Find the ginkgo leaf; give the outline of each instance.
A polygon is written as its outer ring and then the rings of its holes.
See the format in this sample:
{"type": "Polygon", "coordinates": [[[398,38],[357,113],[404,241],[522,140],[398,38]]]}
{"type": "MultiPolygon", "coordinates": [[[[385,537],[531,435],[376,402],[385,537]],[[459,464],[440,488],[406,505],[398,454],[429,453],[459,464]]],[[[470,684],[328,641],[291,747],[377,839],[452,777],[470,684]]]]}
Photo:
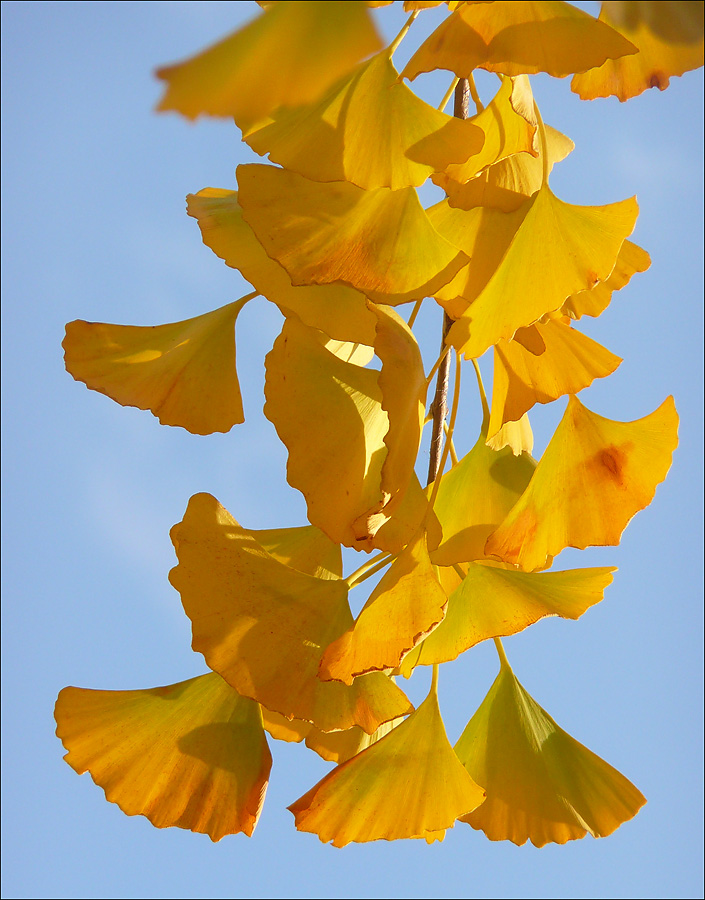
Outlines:
{"type": "Polygon", "coordinates": [[[543,573],[526,573],[487,562],[470,562],[464,579],[450,596],[445,617],[439,626],[420,645],[414,665],[430,665],[456,659],[460,654],[484,640],[516,634],[546,616],[558,616],[568,619],[577,619],[589,608],[602,600],[605,588],[612,582],[613,567],[573,570],[543,573]]]}
{"type": "MultiPolygon", "coordinates": [[[[619,30],[627,39],[639,48],[639,53],[616,60],[608,60],[598,68],[573,77],[570,88],[586,101],[599,97],[616,96],[622,102],[639,95],[649,88],[656,87],[663,91],[669,86],[670,77],[679,76],[704,64],[704,48],[701,24],[699,40],[685,43],[665,39],[654,32],[647,22],[643,20],[634,23],[633,27],[618,24],[611,19],[608,9],[603,5],[599,16],[600,20],[619,30]]],[[[693,3],[689,6],[699,6],[702,11],[702,4],[693,3]]]]}
{"type": "Polygon", "coordinates": [[[157,828],[176,826],[209,835],[214,842],[226,835],[242,832],[251,836],[261,812],[272,762],[257,703],[240,695],[216,674],[212,673],[173,685],[143,690],[115,691],[90,690],[71,687],[61,690],[56,705],[57,732],[68,752],[64,759],[80,774],[88,770],[96,783],[104,789],[107,799],[117,804],[127,815],[144,814],[157,828]]]}
{"type": "Polygon", "coordinates": [[[633,44],[612,28],[570,4],[553,0],[535,0],[531,2],[504,2],[498,0],[491,3],[467,3],[462,5],[432,33],[413,55],[402,72],[403,77],[414,79],[418,74],[436,69],[448,69],[460,78],[468,78],[476,67],[509,75],[547,73],[556,77],[561,77],[602,65],[604,61],[637,52],[633,44]]]}
{"type": "MultiPolygon", "coordinates": [[[[447,192],[449,206],[468,210],[480,206],[498,209],[506,213],[516,210],[541,187],[543,178],[543,160],[540,154],[536,157],[526,152],[518,152],[495,163],[484,170],[481,174],[461,184],[449,174],[433,176],[433,181],[447,192]]],[[[548,174],[552,171],[554,165],[566,158],[575,147],[572,140],[547,124],[545,128],[547,142],[548,174]]]]}
{"type": "MultiPolygon", "coordinates": [[[[379,383],[380,373],[341,361],[324,348],[310,329],[293,319],[288,319],[266,360],[265,413],[288,450],[287,479],[291,486],[301,491],[306,499],[309,520],[337,543],[361,549],[373,549],[375,533],[385,522],[384,504],[407,487],[413,488],[413,472],[398,467],[387,473],[384,494],[382,490],[383,467],[389,454],[385,441],[389,428],[389,417],[382,407],[383,395],[379,383]],[[406,482],[397,489],[394,483],[395,472],[406,482]]],[[[416,533],[428,510],[428,503],[417,494],[417,501],[406,507],[398,500],[393,514],[403,524],[395,540],[379,547],[396,553],[416,533]]],[[[408,429],[402,426],[399,433],[402,438],[408,429]]]]}
{"type": "Polygon", "coordinates": [[[310,0],[300,2],[279,2],[239,30],[186,61],[158,69],[155,75],[168,83],[157,109],[163,111],[174,110],[192,119],[204,114],[234,118],[241,129],[263,118],[281,106],[294,106],[313,102],[362,59],[382,46],[365,3],[360,0],[331,0],[323,6],[310,0]]]}
{"type": "Polygon", "coordinates": [[[667,3],[657,0],[603,0],[602,7],[607,15],[619,29],[635,30],[642,24],[648,27],[652,33],[664,41],[677,44],[690,44],[702,41],[705,16],[705,5],[702,0],[671,0],[667,3]]]}
{"type": "Polygon", "coordinates": [[[64,344],[66,368],[71,375],[91,389],[105,394],[122,405],[149,410],[165,425],[181,426],[195,435],[229,431],[233,425],[245,421],[236,369],[234,328],[237,317],[248,297],[210,312],[184,321],[152,327],[128,326],[78,321],[67,323],[64,344]]]}
{"type": "Polygon", "coordinates": [[[486,553],[529,571],[544,567],[548,556],[554,556],[566,547],[609,546],[618,544],[624,529],[633,516],[651,502],[658,484],[665,479],[677,441],[678,416],[671,396],[657,410],[642,419],[626,423],[603,418],[584,407],[576,397],[571,396],[565,413],[536,469],[527,489],[506,518],[488,540],[486,553]]]}
{"type": "Polygon", "coordinates": [[[275,113],[271,119],[256,123],[242,138],[260,155],[268,154],[271,160],[314,181],[346,181],[368,190],[383,187],[396,189],[423,184],[431,173],[444,170],[448,165],[480,151],[484,141],[484,133],[477,123],[449,116],[428,105],[401,82],[386,49],[357,69],[316,104],[275,113]]]}
{"type": "Polygon", "coordinates": [[[534,157],[540,153],[536,136],[537,122],[533,105],[533,96],[527,76],[512,78],[502,76],[499,89],[487,107],[471,119],[483,132],[486,137],[481,148],[458,163],[451,163],[445,169],[445,175],[435,176],[433,180],[445,188],[445,181],[465,182],[499,161],[518,153],[527,153],[534,157]]]}
{"type": "Polygon", "coordinates": [[[245,218],[268,254],[285,268],[294,284],[326,284],[341,281],[363,292],[373,300],[395,304],[428,296],[452,278],[467,260],[464,254],[438,234],[429,221],[413,187],[392,191],[384,187],[370,192],[344,182],[322,183],[310,181],[295,173],[269,166],[252,164],[238,166],[239,200],[245,218]]]}
{"type": "Polygon", "coordinates": [[[606,309],[610,302],[614,291],[619,290],[628,284],[634,274],[646,271],[651,263],[649,254],[640,247],[629,240],[625,240],[620,250],[614,269],[606,281],[598,283],[590,290],[581,291],[568,298],[561,308],[561,313],[577,320],[586,315],[593,317],[597,317],[606,309]]]}
{"type": "Polygon", "coordinates": [[[571,327],[559,319],[550,319],[544,323],[539,323],[517,331],[512,341],[499,341],[494,348],[494,377],[491,413],[488,434],[494,436],[507,421],[517,421],[537,403],[548,403],[566,394],[576,394],[591,384],[595,378],[604,377],[616,370],[622,360],[601,345],[571,327]],[[538,339],[543,347],[538,354],[526,348],[527,334],[538,339]]]}
{"type": "Polygon", "coordinates": [[[482,432],[471,451],[466,455],[442,477],[434,508],[443,528],[443,541],[431,555],[431,560],[437,565],[448,566],[454,563],[486,558],[485,545],[488,537],[504,519],[527,487],[537,464],[527,452],[516,457],[509,447],[496,452],[486,445],[486,431],[482,432]]]}
{"type": "Polygon", "coordinates": [[[274,739],[298,743],[305,741],[306,746],[327,761],[341,764],[374,743],[398,725],[403,719],[402,717],[385,722],[372,734],[368,734],[357,725],[342,731],[322,732],[310,723],[298,720],[290,720],[263,707],[262,712],[264,728],[274,739]]]}
{"type": "Polygon", "coordinates": [[[192,621],[194,651],[202,652],[209,666],[244,696],[248,696],[281,715],[313,722],[323,731],[346,729],[356,724],[371,734],[381,723],[409,712],[409,701],[387,676],[375,673],[357,680],[350,688],[339,683],[319,681],[317,674],[323,649],[347,629],[353,620],[347,601],[347,588],[344,581],[318,578],[293,569],[277,561],[209,494],[196,494],[190,501],[183,521],[173,528],[171,534],[180,564],[170,572],[170,582],[180,592],[185,611],[192,621]]]}
{"type": "Polygon", "coordinates": [[[342,577],[342,554],[340,545],[331,541],[322,531],[312,525],[300,527],[259,530],[249,530],[252,537],[272,556],[281,563],[304,573],[325,579],[337,579],[342,577]]]}
{"type": "Polygon", "coordinates": [[[442,620],[448,600],[436,576],[428,554],[425,531],[422,530],[394,561],[372,593],[353,625],[326,649],[323,655],[319,675],[324,680],[334,679],[349,684],[359,675],[372,671],[378,671],[396,667],[407,652],[411,649],[442,620]]]}
{"type": "Polygon", "coordinates": [[[482,704],[468,724],[454,748],[470,775],[486,786],[487,798],[483,806],[461,819],[476,829],[481,830],[492,840],[509,840],[520,846],[529,840],[537,847],[582,838],[588,833],[595,837],[606,836],[635,815],[646,801],[637,788],[615,769],[560,728],[523,688],[504,659],[499,674],[482,704]]]}
{"type": "Polygon", "coordinates": [[[318,834],[320,840],[341,847],[351,842],[433,837],[451,827],[459,816],[476,808],[484,800],[484,793],[459,762],[446,736],[436,697],[433,691],[412,715],[383,738],[330,773],[291,806],[298,830],[318,834]]]}
{"type": "Polygon", "coordinates": [[[532,453],[534,442],[533,434],[527,413],[518,420],[506,422],[493,437],[487,439],[486,443],[488,447],[496,451],[509,447],[515,456],[519,456],[523,453],[532,453]]]}
{"type": "Polygon", "coordinates": [[[518,328],[532,324],[545,314],[560,308],[570,295],[606,280],[613,270],[622,244],[634,228],[638,211],[635,198],[600,207],[582,207],[561,202],[545,184],[530,201],[510,216],[519,216],[525,208],[522,222],[500,264],[481,292],[449,332],[448,342],[468,358],[481,356],[487,348],[501,339],[511,339],[518,328]]]}
{"type": "Polygon", "coordinates": [[[197,219],[204,243],[228,265],[239,270],[245,278],[265,297],[279,306],[284,315],[296,314],[305,324],[321,330],[332,338],[370,345],[374,342],[376,319],[367,307],[365,296],[347,285],[340,284],[293,286],[284,269],[268,256],[243,218],[236,191],[207,188],[198,193],[187,196],[188,214],[197,219]]]}

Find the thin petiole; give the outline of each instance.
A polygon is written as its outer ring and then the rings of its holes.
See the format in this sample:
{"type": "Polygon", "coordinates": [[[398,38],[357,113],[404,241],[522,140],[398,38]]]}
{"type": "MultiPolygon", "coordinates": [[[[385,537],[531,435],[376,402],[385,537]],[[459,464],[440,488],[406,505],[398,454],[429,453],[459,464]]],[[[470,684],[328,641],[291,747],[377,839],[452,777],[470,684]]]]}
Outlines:
{"type": "Polygon", "coordinates": [[[390,563],[395,557],[389,553],[383,552],[370,560],[349,576],[344,579],[347,583],[349,589],[351,589],[374,575],[390,563]]]}
{"type": "Polygon", "coordinates": [[[547,138],[545,126],[536,101],[534,99],[534,110],[537,118],[541,147],[542,169],[542,185],[548,184],[549,164],[547,146],[547,138]]]}
{"type": "Polygon", "coordinates": [[[438,107],[439,111],[443,112],[451,98],[460,79],[457,77],[455,77],[440,103],[438,107]]]}
{"type": "Polygon", "coordinates": [[[442,455],[429,502],[430,507],[433,508],[438,492],[449,453],[450,443],[453,435],[459,404],[461,373],[461,359],[456,350],[455,359],[455,378],[453,398],[449,423],[448,428],[448,438],[445,442],[442,455]]]}
{"type": "Polygon", "coordinates": [[[416,302],[412,310],[411,314],[407,323],[411,329],[420,310],[424,298],[419,298],[416,302]]]}
{"type": "Polygon", "coordinates": [[[438,696],[438,684],[439,664],[435,663],[433,666],[432,679],[431,684],[430,693],[433,693],[437,700],[438,696]]]}
{"type": "Polygon", "coordinates": [[[449,435],[449,429],[447,424],[444,420],[444,432],[450,448],[450,452],[451,462],[453,466],[457,465],[458,461],[458,457],[456,452],[452,438],[449,435]]]}
{"type": "Polygon", "coordinates": [[[485,108],[480,98],[472,73],[470,73],[467,79],[471,96],[475,104],[476,108],[478,114],[482,112],[485,108]]]}
{"type": "Polygon", "coordinates": [[[502,667],[506,667],[511,669],[505,652],[500,638],[496,637],[495,636],[494,641],[500,660],[502,667]]]}
{"type": "Polygon", "coordinates": [[[418,15],[420,10],[417,9],[413,11],[396,37],[390,45],[388,49],[389,56],[391,58],[406,35],[411,25],[418,15]]]}
{"type": "Polygon", "coordinates": [[[477,359],[472,358],[472,363],[476,374],[483,414],[483,420],[482,427],[484,431],[487,428],[489,424],[490,413],[489,406],[479,366],[477,359]]]}
{"type": "Polygon", "coordinates": [[[446,345],[440,353],[439,357],[426,378],[427,385],[429,385],[437,371],[440,366],[447,355],[451,348],[450,345],[446,345]]]}

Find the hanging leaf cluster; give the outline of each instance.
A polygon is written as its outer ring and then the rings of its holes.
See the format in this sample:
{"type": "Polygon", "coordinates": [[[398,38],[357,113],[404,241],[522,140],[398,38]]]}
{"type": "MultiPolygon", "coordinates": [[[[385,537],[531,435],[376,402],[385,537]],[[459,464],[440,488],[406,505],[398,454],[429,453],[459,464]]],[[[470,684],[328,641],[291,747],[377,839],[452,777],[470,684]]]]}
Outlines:
{"type": "Polygon", "coordinates": [[[572,140],[542,120],[528,77],[539,72],[572,79],[569,87],[585,100],[610,95],[625,100],[703,64],[702,3],[604,3],[598,20],[565,2],[449,2],[442,22],[398,72],[393,55],[426,3],[404,2],[410,20],[389,47],[381,42],[370,9],[388,2],[267,2],[248,25],[187,61],[157,70],[166,87],[158,109],[232,119],[263,163],[238,166],[237,184],[190,193],[187,206],[207,246],[254,288],[240,300],[185,321],[150,328],[72,321],[64,342],[67,370],[90,388],[197,435],[226,432],[244,420],[234,345],[239,313],[254,298],[277,305],[283,326],[266,359],[265,413],[288,451],[287,480],[306,500],[309,525],[260,531],[246,529],[212,495],[196,494],[171,534],[179,564],[169,573],[210,673],[179,684],[131,692],[64,688],[56,704],[57,733],[76,772],[86,772],[125,813],[210,835],[252,834],[262,809],[271,765],[268,739],[302,743],[336,767],[290,806],[297,827],[335,845],[401,837],[440,841],[459,819],[496,840],[543,844],[610,834],[646,802],[634,784],[567,733],[533,699],[515,676],[500,641],[552,615],[575,620],[604,598],[615,567],[562,570],[553,563],[564,548],[616,545],[631,518],[651,502],[671,463],[679,423],[673,399],[634,421],[613,421],[584,406],[577,394],[618,367],[621,359],[580,331],[580,318],[602,314],[616,292],[651,264],[647,252],[630,241],[639,210],[633,197],[598,206],[568,204],[551,191],[549,174],[573,150],[572,140]],[[488,639],[497,643],[500,672],[454,747],[446,735],[438,700],[438,667],[488,639]],[[484,413],[474,445],[461,455],[453,444],[462,374],[477,378],[484,413]],[[541,459],[533,459],[529,412],[567,395],[567,408],[541,459]],[[421,303],[436,305],[444,326],[439,360],[424,361],[413,328],[421,303]],[[449,90],[434,109],[410,85],[437,68],[449,72],[449,90]],[[416,710],[396,681],[431,666],[431,692],[416,710]],[[379,572],[381,577],[354,619],[348,593],[379,572]],[[476,69],[496,74],[495,94],[484,106],[473,81],[476,69]],[[446,198],[427,210],[415,190],[431,178],[446,198]],[[487,400],[476,360],[492,354],[494,384],[487,400]],[[432,431],[429,479],[416,473],[421,442],[432,431]],[[363,553],[357,570],[344,577],[342,547],[363,553]],[[452,360],[452,401],[445,397],[452,360]],[[455,115],[444,112],[454,95],[455,115]]]}

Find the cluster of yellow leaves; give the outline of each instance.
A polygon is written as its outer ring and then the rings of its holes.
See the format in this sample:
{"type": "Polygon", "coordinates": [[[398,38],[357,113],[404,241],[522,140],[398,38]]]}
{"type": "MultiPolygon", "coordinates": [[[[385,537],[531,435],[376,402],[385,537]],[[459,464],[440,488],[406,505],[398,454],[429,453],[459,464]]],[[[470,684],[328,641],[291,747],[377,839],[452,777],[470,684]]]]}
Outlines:
{"type": "Polygon", "coordinates": [[[440,839],[460,819],[493,839],[542,844],[609,834],[646,802],[631,782],[560,729],[518,682],[499,642],[550,615],[575,620],[602,599],[615,567],[546,572],[563,548],[615,545],[632,516],[651,502],[677,444],[677,416],[672,398],[637,422],[610,421],[587,409],[575,395],[617,368],[621,359],[574,328],[573,321],[603,313],[615,293],[651,264],[647,253],[629,241],[638,213],[634,198],[599,207],[565,204],[548,187],[549,172],[574,148],[571,140],[541,120],[528,79],[529,74],[573,75],[572,88],[586,99],[610,94],[625,100],[703,63],[702,3],[605,3],[598,20],[565,2],[447,2],[448,16],[398,73],[391,56],[420,9],[443,4],[404,2],[412,18],[395,42],[384,48],[368,10],[386,2],[267,2],[252,23],[186,62],[157,70],[167,87],[158,109],[233,118],[250,147],[273,164],[239,166],[236,190],[207,188],[188,197],[188,213],[198,221],[204,243],[255,288],[241,300],[182,322],[148,328],[76,321],[66,326],[66,369],[90,388],[200,435],[227,431],[244,419],[235,361],[235,322],[244,304],[258,295],[277,305],[286,320],[266,360],[265,412],[288,451],[287,479],[305,498],[310,526],[256,532],[245,529],[209,494],[196,494],[171,534],[179,563],[170,574],[210,673],[180,684],[140,691],[63,690],[56,704],[57,731],[77,772],[87,772],[126,813],[209,834],[252,833],[262,808],[271,762],[267,739],[302,742],[336,767],[290,807],[298,827],[334,844],[396,838],[440,839]],[[475,446],[423,490],[416,473],[430,383],[414,332],[396,308],[432,297],[449,317],[447,351],[471,360],[494,349],[494,385],[475,446]],[[454,748],[447,739],[437,700],[438,665],[491,638],[498,644],[501,672],[454,748]],[[439,68],[471,82],[475,68],[498,74],[497,94],[469,118],[451,116],[423,102],[404,81],[439,68]],[[540,461],[532,459],[528,410],[568,395],[566,412],[540,461]],[[411,676],[417,666],[434,666],[430,694],[415,711],[393,676],[411,676]],[[353,586],[389,566],[355,619],[347,597],[353,586]],[[344,579],[341,546],[379,554],[344,579]],[[447,198],[424,210],[415,189],[431,177],[447,198]]]}

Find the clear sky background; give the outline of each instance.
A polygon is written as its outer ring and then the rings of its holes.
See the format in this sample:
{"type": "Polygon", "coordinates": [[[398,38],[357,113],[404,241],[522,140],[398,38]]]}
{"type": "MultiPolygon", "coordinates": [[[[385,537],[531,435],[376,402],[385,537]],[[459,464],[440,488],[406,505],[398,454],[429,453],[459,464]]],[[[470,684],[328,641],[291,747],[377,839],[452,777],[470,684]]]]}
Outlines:
{"type": "MultiPolygon", "coordinates": [[[[491,842],[461,823],[440,844],[380,842],[337,850],[295,830],[287,807],[330,768],[301,746],[272,743],[274,766],[265,809],[254,837],[230,836],[219,843],[178,829],[156,830],[142,817],[126,818],[85,775],[79,778],[64,762],[51,715],[56,694],[65,685],[128,690],[173,683],[206,671],[201,657],[190,650],[190,626],[166,575],[175,562],[169,532],[196,491],[212,492],[248,528],[304,524],[304,500],[284,482],[285,452],[262,412],[263,359],[280,328],[281,315],[262,299],[248,304],[238,321],[238,357],[247,421],[229,434],[200,437],[160,426],[152,414],[122,407],[74,382],[62,367],[63,324],[73,319],[152,325],[194,316],[242,296],[249,287],[202,245],[196,222],[185,215],[184,195],[207,186],[234,188],[236,164],[254,159],[231,124],[152,113],[160,92],[152,68],[188,56],[258,11],[253,2],[123,2],[3,2],[3,396],[4,890],[7,898],[458,897],[685,898],[701,896],[702,560],[702,69],[626,103],[578,100],[566,80],[532,79],[544,119],[576,140],[576,149],[551,177],[552,189],[568,202],[597,205],[637,194],[642,212],[633,238],[652,254],[653,267],[616,296],[601,320],[582,320],[583,329],[625,359],[615,374],[580,395],[590,409],[626,421],[647,415],[672,393],[681,415],[681,443],[668,479],[657,491],[654,503],[629,525],[620,547],[561,554],[555,566],[618,565],[620,570],[602,603],[576,623],[549,619],[504,642],[516,675],[560,725],[626,774],[650,800],[645,808],[611,837],[543,848],[491,842]]],[[[483,645],[441,670],[441,705],[451,741],[455,741],[497,674],[495,649],[483,645]]],[[[457,438],[462,453],[473,443],[480,423],[477,395],[467,378],[457,438]]],[[[531,415],[540,454],[565,408],[564,399],[531,415]]],[[[437,353],[440,312],[430,302],[420,318],[429,365],[437,353]]],[[[401,62],[440,17],[424,12],[395,58],[401,62]]],[[[391,37],[404,19],[399,4],[378,14],[382,29],[391,37]]],[[[428,687],[427,669],[403,686],[419,701],[428,687]]],[[[423,84],[435,104],[450,80],[446,73],[423,84]]]]}

